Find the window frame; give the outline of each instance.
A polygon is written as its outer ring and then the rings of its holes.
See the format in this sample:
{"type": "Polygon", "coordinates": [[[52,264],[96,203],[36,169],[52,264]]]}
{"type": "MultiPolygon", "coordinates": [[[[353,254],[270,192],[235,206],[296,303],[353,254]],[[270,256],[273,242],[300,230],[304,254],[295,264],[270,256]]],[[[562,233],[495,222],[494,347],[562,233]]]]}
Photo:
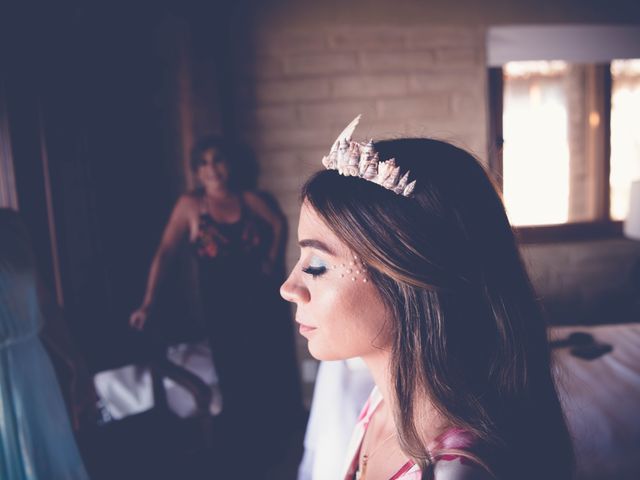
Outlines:
{"type": "MultiPolygon", "coordinates": [[[[594,205],[595,216],[593,220],[584,222],[570,222],[562,224],[527,226],[514,226],[514,232],[522,243],[556,243],[618,238],[623,237],[622,228],[623,222],[611,219],[610,209],[610,186],[609,182],[611,143],[611,103],[612,81],[610,62],[598,64],[596,82],[599,88],[595,93],[597,108],[602,120],[597,139],[600,144],[600,153],[594,161],[594,205]]],[[[489,170],[501,194],[503,187],[503,157],[502,148],[504,143],[503,130],[504,88],[504,72],[502,66],[494,67],[489,66],[487,72],[489,119],[489,170]]]]}

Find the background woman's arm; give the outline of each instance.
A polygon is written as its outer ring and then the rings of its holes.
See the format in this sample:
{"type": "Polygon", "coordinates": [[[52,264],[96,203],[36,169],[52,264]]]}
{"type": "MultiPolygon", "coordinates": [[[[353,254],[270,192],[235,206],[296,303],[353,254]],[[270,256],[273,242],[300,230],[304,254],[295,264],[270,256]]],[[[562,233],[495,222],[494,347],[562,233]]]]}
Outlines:
{"type": "Polygon", "coordinates": [[[284,230],[284,222],[280,215],[273,211],[260,196],[252,192],[245,192],[244,196],[246,203],[249,207],[253,211],[270,225],[273,233],[273,240],[268,253],[270,264],[274,265],[277,260],[284,230]]]}
{"type": "Polygon", "coordinates": [[[149,312],[155,301],[155,296],[159,285],[174,255],[180,244],[190,232],[190,219],[194,210],[194,204],[195,200],[189,196],[183,194],[177,202],[165,229],[159,246],[152,261],[142,304],[137,310],[133,312],[130,318],[130,325],[134,328],[141,330],[146,322],[149,312]]]}

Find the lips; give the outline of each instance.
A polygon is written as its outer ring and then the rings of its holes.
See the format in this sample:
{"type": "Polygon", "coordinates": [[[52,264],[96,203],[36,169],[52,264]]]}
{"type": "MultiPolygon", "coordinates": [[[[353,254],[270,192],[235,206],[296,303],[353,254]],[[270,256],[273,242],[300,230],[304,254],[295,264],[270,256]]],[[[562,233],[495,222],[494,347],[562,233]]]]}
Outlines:
{"type": "Polygon", "coordinates": [[[297,320],[296,321],[299,325],[299,330],[301,334],[302,334],[313,331],[317,329],[317,327],[312,327],[314,326],[307,325],[297,320]]]}

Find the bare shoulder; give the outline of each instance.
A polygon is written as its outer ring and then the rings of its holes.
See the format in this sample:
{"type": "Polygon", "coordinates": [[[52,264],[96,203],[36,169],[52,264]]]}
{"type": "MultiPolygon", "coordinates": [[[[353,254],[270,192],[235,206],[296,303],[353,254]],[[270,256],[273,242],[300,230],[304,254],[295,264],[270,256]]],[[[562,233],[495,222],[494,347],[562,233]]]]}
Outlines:
{"type": "Polygon", "coordinates": [[[198,205],[200,201],[201,195],[196,191],[190,191],[185,193],[181,194],[176,203],[179,203],[187,205],[198,205]]]}
{"type": "Polygon", "coordinates": [[[182,194],[175,203],[169,224],[179,228],[187,228],[192,231],[196,227],[199,212],[200,204],[199,196],[195,193],[190,192],[182,194]]]}
{"type": "Polygon", "coordinates": [[[256,192],[252,191],[244,191],[242,194],[245,202],[251,206],[255,206],[262,207],[266,205],[263,199],[256,192]]]}
{"type": "Polygon", "coordinates": [[[474,461],[462,457],[456,456],[455,458],[437,461],[435,465],[434,474],[435,480],[497,480],[494,476],[483,467],[474,461]]]}
{"type": "Polygon", "coordinates": [[[176,202],[174,209],[185,213],[197,212],[199,207],[200,198],[198,194],[194,192],[188,192],[181,195],[176,202]]]}
{"type": "Polygon", "coordinates": [[[242,193],[245,204],[252,210],[259,215],[272,222],[278,221],[279,217],[278,212],[274,210],[262,196],[256,192],[252,191],[246,191],[242,193]]]}

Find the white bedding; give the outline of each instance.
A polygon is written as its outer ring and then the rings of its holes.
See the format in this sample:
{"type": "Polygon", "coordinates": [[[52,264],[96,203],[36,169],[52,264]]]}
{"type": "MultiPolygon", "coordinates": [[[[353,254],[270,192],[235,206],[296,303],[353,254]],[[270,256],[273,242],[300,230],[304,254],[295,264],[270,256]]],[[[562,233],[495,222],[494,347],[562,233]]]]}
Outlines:
{"type": "MultiPolygon", "coordinates": [[[[129,365],[117,369],[100,372],[94,376],[94,384],[99,398],[106,412],[105,413],[110,419],[117,420],[146,411],[154,406],[152,381],[149,367],[140,365],[129,365]]],[[[212,397],[209,410],[212,415],[217,415],[222,410],[222,398],[215,369],[212,362],[209,344],[205,341],[200,343],[182,344],[169,347],[167,351],[167,359],[196,375],[210,387],[212,392],[212,397]]],[[[182,418],[190,417],[195,414],[197,410],[194,398],[185,388],[168,378],[164,378],[163,383],[167,399],[167,405],[175,414],[182,418]]]]}
{"type": "Polygon", "coordinates": [[[569,347],[554,349],[555,366],[561,397],[575,444],[578,479],[583,480],[608,479],[623,480],[640,480],[640,323],[609,325],[586,327],[555,327],[551,333],[552,338],[564,338],[572,332],[585,332],[593,335],[597,342],[610,344],[614,350],[593,360],[586,360],[571,355],[569,347]]]}

